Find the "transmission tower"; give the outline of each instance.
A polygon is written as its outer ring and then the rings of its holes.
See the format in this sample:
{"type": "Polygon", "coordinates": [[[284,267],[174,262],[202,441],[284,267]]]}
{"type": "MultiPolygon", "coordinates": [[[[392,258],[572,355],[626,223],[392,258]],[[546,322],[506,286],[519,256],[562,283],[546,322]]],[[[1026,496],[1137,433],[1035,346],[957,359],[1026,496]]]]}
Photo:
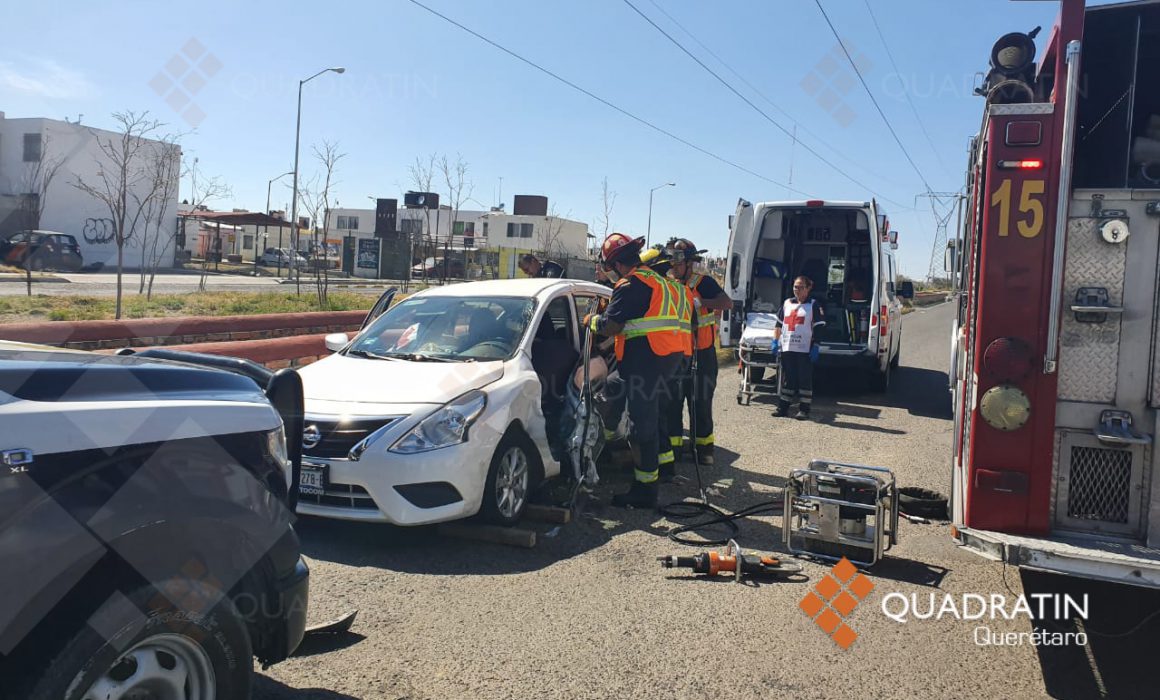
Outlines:
{"type": "Polygon", "coordinates": [[[943,257],[948,241],[948,224],[966,196],[959,192],[928,192],[917,196],[929,199],[936,226],[934,239],[927,276],[927,282],[932,283],[937,279],[945,276],[943,269],[943,257]]]}

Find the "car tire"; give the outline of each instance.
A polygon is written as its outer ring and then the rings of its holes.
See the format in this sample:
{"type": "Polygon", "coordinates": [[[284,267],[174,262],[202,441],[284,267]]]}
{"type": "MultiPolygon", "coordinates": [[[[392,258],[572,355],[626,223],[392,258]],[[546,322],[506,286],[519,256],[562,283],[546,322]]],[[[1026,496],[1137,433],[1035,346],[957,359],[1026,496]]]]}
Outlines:
{"type": "Polygon", "coordinates": [[[899,337],[898,348],[896,352],[893,356],[890,362],[890,366],[895,369],[900,368],[901,350],[901,337],[899,337]]]}
{"type": "Polygon", "coordinates": [[[899,509],[906,514],[936,520],[946,520],[948,516],[948,501],[947,497],[935,491],[918,487],[901,487],[899,491],[899,509]]]}
{"type": "Polygon", "coordinates": [[[484,520],[497,525],[509,526],[519,521],[528,503],[529,496],[534,486],[533,477],[535,472],[534,449],[530,441],[519,431],[509,430],[497,447],[490,464],[480,511],[484,520]]]}
{"type": "Polygon", "coordinates": [[[125,594],[115,593],[79,629],[62,641],[60,648],[39,678],[34,678],[18,697],[34,700],[80,700],[85,697],[113,695],[115,690],[134,698],[132,688],[146,689],[184,676],[184,699],[250,697],[253,664],[251,642],[245,622],[231,600],[212,587],[190,579],[171,579],[158,586],[144,586],[125,594]],[[183,605],[174,604],[171,599],[182,601],[183,605]]]}

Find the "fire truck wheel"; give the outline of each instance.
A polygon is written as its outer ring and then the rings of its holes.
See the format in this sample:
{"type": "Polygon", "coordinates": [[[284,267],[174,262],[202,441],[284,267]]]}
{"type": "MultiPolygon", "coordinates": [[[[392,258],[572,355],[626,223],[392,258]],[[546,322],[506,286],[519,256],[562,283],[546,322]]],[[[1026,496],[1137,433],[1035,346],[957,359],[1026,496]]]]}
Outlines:
{"type": "Polygon", "coordinates": [[[879,393],[884,393],[889,390],[891,374],[892,374],[892,363],[888,362],[884,370],[874,372],[870,377],[870,386],[873,391],[879,393]]]}
{"type": "Polygon", "coordinates": [[[899,491],[899,505],[902,512],[912,515],[937,520],[943,520],[947,519],[948,498],[935,491],[918,487],[901,487],[899,491]]]}

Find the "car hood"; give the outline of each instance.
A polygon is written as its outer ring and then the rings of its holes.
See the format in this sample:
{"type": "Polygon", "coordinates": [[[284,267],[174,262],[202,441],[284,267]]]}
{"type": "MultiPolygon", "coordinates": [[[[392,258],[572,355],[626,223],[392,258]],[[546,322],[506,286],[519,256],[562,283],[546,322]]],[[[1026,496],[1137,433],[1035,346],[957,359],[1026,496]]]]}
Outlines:
{"type": "Polygon", "coordinates": [[[390,404],[443,404],[470,390],[481,388],[502,378],[504,373],[504,361],[478,362],[416,362],[404,360],[379,360],[334,354],[300,369],[308,412],[312,401],[390,404]]]}

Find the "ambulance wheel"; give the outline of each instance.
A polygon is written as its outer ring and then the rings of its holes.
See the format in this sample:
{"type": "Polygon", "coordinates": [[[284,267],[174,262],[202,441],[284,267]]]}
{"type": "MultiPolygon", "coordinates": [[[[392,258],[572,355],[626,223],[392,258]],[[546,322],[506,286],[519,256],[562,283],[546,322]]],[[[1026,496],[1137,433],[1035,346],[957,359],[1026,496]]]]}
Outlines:
{"type": "Polygon", "coordinates": [[[889,390],[890,380],[892,372],[892,363],[888,362],[886,367],[883,371],[875,372],[870,379],[871,390],[878,393],[884,393],[889,390]]]}
{"type": "Polygon", "coordinates": [[[743,405],[743,399],[742,397],[739,393],[736,398],[738,406],[739,405],[743,405]]]}
{"type": "Polygon", "coordinates": [[[900,366],[901,352],[901,340],[899,340],[899,346],[897,352],[893,356],[890,362],[891,367],[896,369],[900,366]]]}

